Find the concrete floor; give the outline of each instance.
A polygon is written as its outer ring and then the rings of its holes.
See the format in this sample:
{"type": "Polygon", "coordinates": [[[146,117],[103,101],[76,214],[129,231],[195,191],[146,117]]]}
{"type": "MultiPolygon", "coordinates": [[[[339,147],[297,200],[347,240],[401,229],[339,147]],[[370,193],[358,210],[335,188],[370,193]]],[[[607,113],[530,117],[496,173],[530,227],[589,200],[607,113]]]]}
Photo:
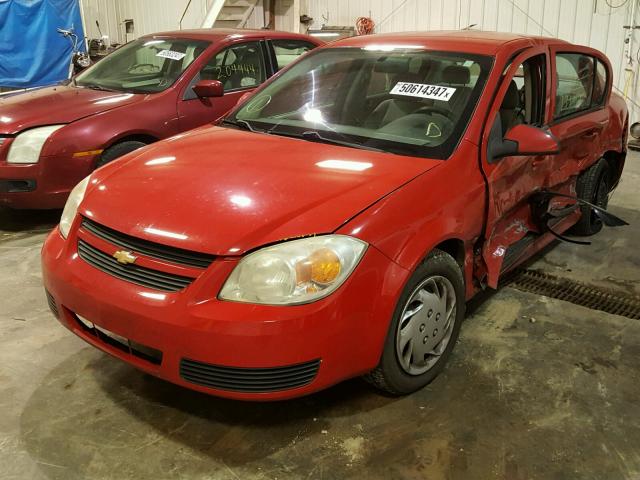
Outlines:
{"type": "MultiPolygon", "coordinates": [[[[445,372],[424,390],[404,398],[384,397],[359,380],[349,381],[324,392],[294,401],[266,404],[227,401],[184,390],[144,374],[86,345],[59,325],[49,313],[40,282],[39,249],[48,229],[57,221],[59,212],[0,213],[0,478],[5,479],[271,479],[492,479],[640,479],[640,322],[505,288],[472,302],[454,357],[445,372]]],[[[601,232],[590,247],[557,244],[534,262],[534,266],[559,275],[640,295],[640,199],[636,193],[640,178],[640,155],[629,158],[623,182],[613,198],[611,210],[633,225],[601,232]]]]}

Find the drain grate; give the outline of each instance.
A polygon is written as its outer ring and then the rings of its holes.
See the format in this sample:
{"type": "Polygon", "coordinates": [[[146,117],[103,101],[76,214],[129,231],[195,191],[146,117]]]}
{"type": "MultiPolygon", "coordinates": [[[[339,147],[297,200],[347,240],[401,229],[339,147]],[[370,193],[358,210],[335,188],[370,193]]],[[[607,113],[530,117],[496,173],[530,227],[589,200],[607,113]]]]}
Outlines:
{"type": "Polygon", "coordinates": [[[534,270],[520,269],[509,276],[505,284],[519,290],[565,301],[592,309],[640,320],[640,298],[635,296],[585,284],[581,282],[564,278],[559,278],[549,274],[534,270]]]}

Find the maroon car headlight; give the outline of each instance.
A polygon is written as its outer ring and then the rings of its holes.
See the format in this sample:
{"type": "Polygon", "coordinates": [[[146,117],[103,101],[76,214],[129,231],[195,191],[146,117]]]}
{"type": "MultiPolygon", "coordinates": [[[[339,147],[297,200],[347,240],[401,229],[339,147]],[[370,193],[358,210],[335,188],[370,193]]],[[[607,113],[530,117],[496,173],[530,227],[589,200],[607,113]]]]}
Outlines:
{"type": "Polygon", "coordinates": [[[277,305],[292,305],[312,302],[331,294],[350,276],[366,250],[367,244],[361,240],[343,235],[326,235],[295,240],[264,248],[248,255],[241,260],[225,283],[219,295],[219,299],[241,302],[277,305]]]}
{"type": "Polygon", "coordinates": [[[84,197],[91,176],[87,176],[73,188],[66,202],[61,218],[59,226],[59,231],[64,238],[67,238],[70,229],[78,210],[78,208],[84,197]]]}
{"type": "Polygon", "coordinates": [[[53,133],[65,125],[51,125],[47,126],[34,128],[25,131],[17,135],[10,147],[7,159],[7,163],[20,164],[33,164],[38,162],[43,145],[53,133]]]}

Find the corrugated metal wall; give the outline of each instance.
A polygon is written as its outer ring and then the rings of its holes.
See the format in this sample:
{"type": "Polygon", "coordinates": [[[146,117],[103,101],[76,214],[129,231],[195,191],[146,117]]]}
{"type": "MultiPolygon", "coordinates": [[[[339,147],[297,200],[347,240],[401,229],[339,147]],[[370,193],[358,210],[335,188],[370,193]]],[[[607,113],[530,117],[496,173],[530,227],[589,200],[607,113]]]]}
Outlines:
{"type": "MultiPolygon", "coordinates": [[[[300,13],[314,17],[313,27],[318,28],[323,24],[352,26],[358,16],[370,16],[376,23],[376,32],[423,30],[458,29],[474,24],[474,28],[559,37],[575,43],[589,45],[605,52],[613,63],[615,86],[628,94],[630,107],[640,102],[640,87],[638,65],[640,58],[640,31],[635,33],[632,45],[633,62],[630,66],[625,56],[625,31],[622,27],[630,23],[632,5],[639,0],[301,0],[300,13]]],[[[121,41],[125,39],[122,21],[129,18],[134,19],[136,36],[163,30],[178,29],[180,18],[189,0],[82,0],[89,36],[98,36],[94,20],[99,19],[104,34],[121,41]]],[[[210,0],[192,0],[183,22],[183,28],[193,28],[199,26],[210,0]]],[[[294,24],[288,16],[293,15],[292,0],[277,0],[284,5],[276,20],[277,27],[282,29],[294,24]]],[[[263,25],[263,10],[261,6],[254,11],[247,27],[260,29],[263,25]]],[[[640,120],[640,107],[635,107],[632,112],[632,120],[640,120]]]]}
{"type": "MultiPolygon", "coordinates": [[[[125,42],[124,19],[134,19],[135,37],[161,31],[176,30],[180,29],[180,20],[183,14],[182,29],[199,28],[205,16],[208,7],[213,0],[158,0],[82,0],[88,36],[92,38],[98,37],[98,31],[94,21],[99,20],[103,35],[108,35],[112,42],[125,42]]],[[[260,28],[264,27],[262,3],[254,10],[246,26],[248,28],[260,28]]]]}

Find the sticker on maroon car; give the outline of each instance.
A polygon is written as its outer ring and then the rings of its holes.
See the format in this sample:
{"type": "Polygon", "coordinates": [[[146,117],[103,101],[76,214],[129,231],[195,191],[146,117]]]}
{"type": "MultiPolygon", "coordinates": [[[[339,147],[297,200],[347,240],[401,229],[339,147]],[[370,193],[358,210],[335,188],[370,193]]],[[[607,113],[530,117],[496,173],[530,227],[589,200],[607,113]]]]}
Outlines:
{"type": "Polygon", "coordinates": [[[409,96],[445,101],[449,101],[452,96],[455,92],[457,88],[425,84],[404,82],[398,82],[390,92],[391,94],[409,96]]]}
{"type": "Polygon", "coordinates": [[[186,53],[178,52],[170,50],[162,50],[156,54],[157,57],[161,57],[166,58],[173,60],[181,60],[185,57],[186,53]]]}

